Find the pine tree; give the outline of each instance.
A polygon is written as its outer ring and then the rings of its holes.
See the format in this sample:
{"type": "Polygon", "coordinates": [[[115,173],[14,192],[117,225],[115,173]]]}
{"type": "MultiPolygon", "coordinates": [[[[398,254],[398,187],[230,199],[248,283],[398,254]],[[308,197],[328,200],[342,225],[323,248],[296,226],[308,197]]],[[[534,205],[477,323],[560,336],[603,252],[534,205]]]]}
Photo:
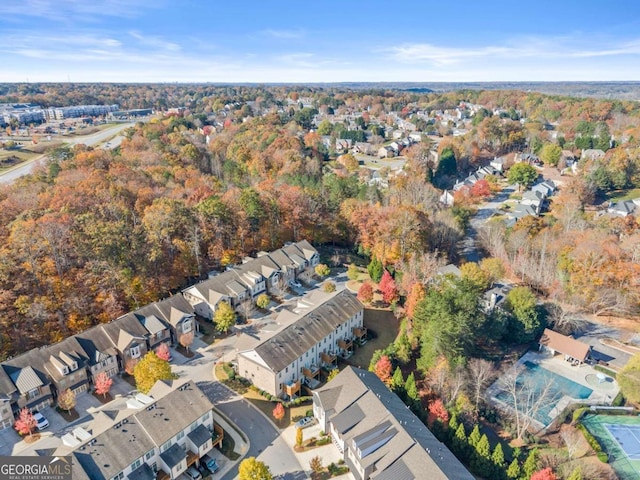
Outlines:
{"type": "Polygon", "coordinates": [[[457,430],[459,423],[457,417],[458,416],[454,413],[452,413],[452,414],[449,421],[449,429],[453,432],[455,432],[457,430]]]}
{"type": "Polygon", "coordinates": [[[452,441],[454,448],[455,452],[461,460],[466,461],[468,457],[469,447],[465,429],[464,424],[460,422],[455,432],[454,437],[452,441]]]}
{"type": "Polygon", "coordinates": [[[455,439],[462,443],[467,443],[468,441],[466,434],[465,428],[463,423],[459,423],[455,433],[455,439]]]}
{"type": "Polygon", "coordinates": [[[530,452],[527,458],[524,463],[522,470],[525,477],[529,479],[538,468],[538,457],[537,450],[533,448],[530,452]]]}
{"type": "Polygon", "coordinates": [[[476,424],[468,438],[468,442],[470,446],[471,446],[475,449],[481,438],[481,436],[478,424],[476,424]]]}
{"type": "Polygon", "coordinates": [[[498,443],[495,448],[491,456],[491,458],[494,464],[498,467],[503,467],[505,463],[505,459],[503,450],[502,445],[501,443],[498,443]]]}
{"type": "Polygon", "coordinates": [[[404,385],[405,392],[409,400],[415,402],[419,402],[419,395],[415,379],[415,375],[412,371],[408,376],[404,385]]]}
{"type": "Polygon", "coordinates": [[[506,473],[508,478],[513,479],[517,479],[520,475],[520,473],[521,469],[517,458],[514,458],[510,465],[509,466],[506,473]]]}
{"type": "Polygon", "coordinates": [[[405,395],[405,380],[402,373],[400,367],[396,367],[391,382],[391,388],[399,397],[403,398],[405,395]]]}
{"type": "Polygon", "coordinates": [[[475,447],[478,454],[481,458],[489,460],[491,452],[490,451],[490,444],[486,435],[487,434],[483,434],[478,442],[475,447]]]}
{"type": "Polygon", "coordinates": [[[375,256],[371,261],[367,267],[368,272],[370,277],[373,282],[378,283],[382,277],[384,268],[381,262],[375,256]]]}

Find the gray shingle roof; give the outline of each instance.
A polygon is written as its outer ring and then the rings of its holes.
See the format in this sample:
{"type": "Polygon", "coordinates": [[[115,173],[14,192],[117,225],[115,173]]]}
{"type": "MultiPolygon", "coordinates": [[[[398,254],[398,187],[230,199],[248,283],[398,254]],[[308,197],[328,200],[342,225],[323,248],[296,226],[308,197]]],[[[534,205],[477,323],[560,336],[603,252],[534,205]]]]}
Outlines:
{"type": "MultiPolygon", "coordinates": [[[[428,478],[432,480],[445,480],[449,479],[470,480],[474,478],[453,455],[406,406],[403,402],[382,383],[373,373],[352,367],[347,367],[324,387],[314,392],[314,397],[320,400],[323,409],[327,410],[327,405],[334,397],[326,394],[333,389],[339,389],[340,394],[335,403],[335,414],[329,416],[330,421],[337,419],[342,422],[342,413],[348,411],[353,404],[357,404],[362,412],[367,412],[363,419],[341,436],[350,448],[354,439],[360,448],[368,453],[359,460],[362,466],[367,467],[375,464],[375,473],[372,478],[400,480],[428,478]],[[381,446],[377,446],[373,439],[377,439],[381,446]],[[411,472],[412,476],[408,476],[407,471],[411,472]],[[404,467],[397,463],[402,462],[404,467]]],[[[356,415],[347,415],[353,420],[356,415]]]]}
{"type": "Polygon", "coordinates": [[[136,419],[143,424],[150,437],[160,446],[186,427],[201,417],[207,412],[212,411],[213,405],[204,394],[194,383],[190,381],[155,402],[155,408],[150,410],[143,410],[135,414],[136,419]]]}
{"type": "MultiPolygon", "coordinates": [[[[148,464],[144,463],[143,462],[142,466],[137,469],[128,475],[128,480],[156,480],[156,475],[148,464]]],[[[75,476],[74,479],[75,480],[75,476]]]]}
{"type": "Polygon", "coordinates": [[[355,296],[347,291],[343,290],[304,315],[298,320],[269,339],[255,347],[255,351],[274,372],[279,372],[332,332],[341,324],[347,321],[364,307],[355,296]]]}
{"type": "Polygon", "coordinates": [[[175,327],[186,317],[190,317],[194,315],[194,310],[192,305],[184,298],[182,294],[176,294],[166,299],[153,304],[160,313],[162,319],[175,327]]]}
{"type": "Polygon", "coordinates": [[[206,442],[212,438],[211,432],[203,425],[199,425],[196,429],[191,432],[187,434],[187,436],[195,446],[200,447],[206,443],[206,442]]]}
{"type": "Polygon", "coordinates": [[[76,339],[87,355],[90,366],[101,362],[111,356],[116,356],[116,351],[112,343],[106,333],[102,328],[102,325],[98,325],[86,331],[76,335],[76,339]]]}
{"type": "Polygon", "coordinates": [[[11,379],[20,393],[25,394],[30,391],[36,389],[44,384],[42,380],[32,367],[28,366],[17,370],[10,374],[11,379]]]}
{"type": "Polygon", "coordinates": [[[186,459],[186,453],[178,443],[173,445],[160,455],[162,459],[169,468],[172,469],[182,461],[186,459]]]}

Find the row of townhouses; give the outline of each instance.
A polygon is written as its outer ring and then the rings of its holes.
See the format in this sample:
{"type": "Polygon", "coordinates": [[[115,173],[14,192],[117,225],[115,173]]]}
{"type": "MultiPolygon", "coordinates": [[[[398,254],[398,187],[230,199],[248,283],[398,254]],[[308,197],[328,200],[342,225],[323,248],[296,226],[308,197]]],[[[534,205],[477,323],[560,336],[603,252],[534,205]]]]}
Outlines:
{"type": "Polygon", "coordinates": [[[294,311],[284,310],[276,317],[275,324],[284,326],[249,350],[239,351],[237,359],[239,374],[248,379],[259,388],[275,396],[290,398],[299,395],[303,384],[313,388],[319,384],[319,378],[323,370],[326,372],[337,367],[337,356],[347,358],[352,354],[354,341],[366,342],[367,329],[363,325],[363,304],[352,294],[345,290],[328,295],[318,291],[307,300],[299,302],[294,311]]]}
{"type": "Polygon", "coordinates": [[[138,394],[119,408],[97,411],[86,428],[79,427],[61,437],[63,444],[53,454],[57,456],[72,456],[72,475],[75,480],[121,480],[125,478],[135,480],[176,479],[223,440],[223,431],[218,425],[214,425],[213,405],[192,380],[174,388],[160,380],[146,395],[138,394]]]}
{"type": "Polygon", "coordinates": [[[195,313],[210,319],[221,301],[226,301],[236,308],[245,299],[253,300],[260,292],[276,290],[281,283],[295,280],[305,269],[318,264],[319,253],[305,240],[250,260],[219,275],[187,289],[182,293],[148,305],[106,324],[101,324],[53,345],[37,348],[3,362],[0,366],[0,429],[12,427],[16,413],[25,406],[35,412],[53,404],[59,392],[70,389],[79,394],[90,389],[94,378],[101,372],[113,376],[132,367],[137,360],[163,343],[176,345],[183,335],[189,335],[198,330],[195,313]],[[205,297],[199,297],[201,291],[205,297]]]}
{"type": "Polygon", "coordinates": [[[313,392],[313,413],[323,431],[331,434],[332,440],[356,480],[397,480],[401,479],[460,480],[470,480],[474,478],[444,444],[439,441],[433,434],[374,373],[348,366],[325,386],[313,392]]]}

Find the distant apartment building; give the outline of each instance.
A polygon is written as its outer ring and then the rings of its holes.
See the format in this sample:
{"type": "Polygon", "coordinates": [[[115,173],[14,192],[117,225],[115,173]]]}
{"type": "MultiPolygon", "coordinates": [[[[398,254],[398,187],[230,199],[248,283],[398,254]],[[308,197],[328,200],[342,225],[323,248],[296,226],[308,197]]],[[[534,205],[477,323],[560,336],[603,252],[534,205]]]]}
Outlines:
{"type": "Polygon", "coordinates": [[[363,304],[352,294],[345,290],[329,295],[319,292],[308,300],[302,300],[294,311],[283,310],[276,319],[276,323],[286,325],[284,329],[280,330],[251,349],[239,352],[237,359],[239,374],[249,380],[257,387],[275,396],[290,398],[300,395],[303,383],[312,387],[316,385],[323,370],[325,375],[332,369],[336,368],[338,356],[347,357],[352,353],[354,341],[366,338],[366,329],[363,325],[363,304]]]}
{"type": "Polygon", "coordinates": [[[186,289],[182,292],[185,298],[193,307],[197,314],[208,319],[213,319],[216,310],[221,302],[225,302],[237,309],[246,301],[253,301],[260,293],[281,290],[290,282],[307,269],[316,266],[319,262],[319,253],[307,240],[287,245],[271,253],[260,252],[256,258],[249,258],[241,265],[231,267],[226,271],[186,289]]]}
{"type": "Polygon", "coordinates": [[[439,480],[470,480],[474,478],[446,446],[437,439],[415,414],[373,373],[349,366],[323,387],[313,392],[313,410],[322,430],[331,434],[332,441],[341,454],[352,475],[358,480],[416,480],[420,479],[439,480]]]}
{"type": "Polygon", "coordinates": [[[2,118],[2,123],[5,125],[12,123],[12,120],[20,124],[27,125],[33,123],[40,123],[45,121],[45,117],[44,112],[41,106],[34,104],[24,103],[22,104],[0,104],[0,118],[2,118]]]}
{"type": "Polygon", "coordinates": [[[97,411],[88,430],[78,428],[62,436],[63,445],[53,453],[58,456],[73,455],[73,476],[74,480],[176,479],[192,465],[198,465],[202,456],[209,452],[223,440],[222,428],[213,424],[213,405],[192,380],[174,389],[160,380],[146,395],[138,394],[127,400],[125,407],[120,410],[97,411]]]}
{"type": "Polygon", "coordinates": [[[112,112],[118,111],[120,105],[115,104],[111,105],[82,105],[63,107],[52,107],[44,110],[44,115],[47,120],[61,120],[69,118],[88,117],[104,116],[112,112]]]}

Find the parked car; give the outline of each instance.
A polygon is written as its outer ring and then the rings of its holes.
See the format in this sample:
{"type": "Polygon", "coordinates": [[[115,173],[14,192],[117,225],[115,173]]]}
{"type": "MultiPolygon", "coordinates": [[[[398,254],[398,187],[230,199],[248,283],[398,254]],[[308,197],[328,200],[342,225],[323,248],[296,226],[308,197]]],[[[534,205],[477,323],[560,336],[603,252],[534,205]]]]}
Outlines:
{"type": "Polygon", "coordinates": [[[201,463],[205,465],[209,471],[213,473],[217,472],[220,468],[215,458],[211,457],[209,454],[205,454],[201,459],[201,463]]]}
{"type": "Polygon", "coordinates": [[[201,473],[193,466],[192,466],[188,468],[186,472],[187,476],[194,480],[200,480],[202,477],[201,473]]]}
{"type": "Polygon", "coordinates": [[[304,428],[312,424],[315,418],[311,417],[304,417],[296,422],[295,426],[298,428],[304,428]]]}
{"type": "Polygon", "coordinates": [[[299,282],[295,280],[290,281],[290,283],[291,287],[302,288],[302,284],[299,282]]]}
{"type": "Polygon", "coordinates": [[[40,431],[49,427],[49,423],[47,419],[41,413],[37,412],[33,414],[33,416],[36,421],[36,425],[38,430],[40,431]]]}

